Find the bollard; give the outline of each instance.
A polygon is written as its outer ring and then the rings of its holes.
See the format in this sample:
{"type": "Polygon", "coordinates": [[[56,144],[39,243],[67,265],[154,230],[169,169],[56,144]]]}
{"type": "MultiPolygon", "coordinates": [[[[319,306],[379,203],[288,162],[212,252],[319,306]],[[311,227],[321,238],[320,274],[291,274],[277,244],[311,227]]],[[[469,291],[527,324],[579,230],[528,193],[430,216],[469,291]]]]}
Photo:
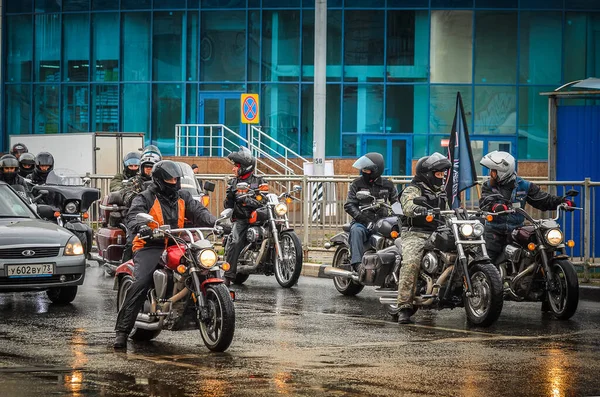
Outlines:
{"type": "Polygon", "coordinates": [[[584,201],[584,209],[583,213],[584,219],[584,254],[584,282],[590,282],[590,276],[589,272],[590,264],[589,265],[590,257],[590,240],[591,230],[590,226],[591,218],[590,214],[591,194],[590,178],[585,178],[584,185],[585,198],[584,201]]]}

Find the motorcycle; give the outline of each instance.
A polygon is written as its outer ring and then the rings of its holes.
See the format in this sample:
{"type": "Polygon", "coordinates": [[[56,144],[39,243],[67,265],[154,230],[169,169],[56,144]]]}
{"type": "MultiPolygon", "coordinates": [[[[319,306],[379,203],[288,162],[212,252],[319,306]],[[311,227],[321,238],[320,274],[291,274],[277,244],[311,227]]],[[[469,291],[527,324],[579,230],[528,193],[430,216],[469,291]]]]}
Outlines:
{"type": "MultiPolygon", "coordinates": [[[[127,242],[127,229],[125,225],[125,217],[129,208],[123,204],[123,200],[122,193],[118,191],[111,193],[104,197],[100,205],[100,216],[101,226],[95,234],[95,240],[97,249],[97,253],[92,253],[91,258],[99,263],[99,265],[104,267],[104,273],[110,277],[114,276],[116,269],[123,261],[123,255],[127,242]]],[[[181,189],[190,192],[194,198],[207,208],[210,203],[210,197],[207,192],[214,191],[215,184],[206,180],[203,186],[197,182],[190,166],[186,163],[178,162],[185,176],[181,178],[181,189]]],[[[129,183],[125,179],[124,184],[129,183]]]]}
{"type": "MultiPolygon", "coordinates": [[[[295,185],[292,191],[280,194],[268,193],[268,185],[264,184],[260,186],[257,191],[250,189],[248,183],[242,182],[235,185],[240,198],[253,197],[264,205],[252,212],[246,234],[246,243],[239,256],[236,276],[233,284],[241,285],[248,279],[250,274],[274,275],[278,283],[285,288],[289,288],[296,284],[302,270],[303,252],[300,240],[290,225],[287,217],[288,205],[294,200],[299,200],[291,195],[302,190],[300,185],[295,185]]],[[[232,235],[228,234],[223,240],[226,255],[232,235]]],[[[220,216],[230,218],[233,210],[227,208],[220,216]]]]}
{"type": "MultiPolygon", "coordinates": [[[[575,245],[571,239],[565,243],[563,234],[558,223],[561,211],[583,210],[582,208],[570,207],[564,203],[557,206],[557,214],[555,218],[535,220],[521,208],[514,208],[494,214],[519,214],[525,217],[530,224],[514,229],[509,236],[509,241],[501,255],[495,260],[495,264],[499,269],[504,285],[504,299],[519,302],[527,301],[542,302],[542,311],[551,311],[557,319],[566,320],[572,317],[577,310],[579,297],[579,285],[576,271],[565,250],[565,245],[571,248],[575,245]]],[[[569,190],[565,197],[576,197],[579,193],[575,190],[569,190]]]]}
{"type": "MultiPolygon", "coordinates": [[[[202,234],[215,232],[213,228],[193,228],[171,229],[167,224],[154,229],[152,239],[164,239],[173,243],[165,248],[160,260],[159,267],[153,274],[153,285],[131,331],[130,337],[137,341],[148,341],[154,339],[164,330],[178,331],[183,330],[199,329],[201,338],[208,349],[215,352],[223,352],[229,347],[233,339],[235,328],[235,312],[232,295],[219,276],[221,270],[226,271],[230,268],[229,264],[220,260],[211,243],[202,234]]],[[[133,259],[117,267],[114,287],[117,291],[117,307],[121,310],[128,290],[134,282],[133,271],[133,259]]],[[[153,217],[148,214],[136,214],[136,221],[158,226],[153,217]]]]}
{"type": "Polygon", "coordinates": [[[397,202],[390,206],[382,199],[377,199],[366,191],[357,191],[357,198],[361,203],[371,199],[371,204],[359,206],[361,212],[372,210],[378,211],[382,208],[386,208],[396,216],[386,217],[368,225],[371,235],[361,263],[357,269],[352,269],[350,262],[351,255],[349,241],[350,223],[343,225],[343,231],[333,236],[324,248],[337,247],[333,258],[332,265],[324,268],[324,274],[333,278],[334,285],[341,294],[348,296],[354,296],[361,292],[365,286],[378,286],[383,287],[390,286],[393,281],[393,274],[400,264],[401,253],[397,249],[389,250],[388,247],[392,247],[400,234],[400,226],[397,218],[402,214],[401,205],[397,202]],[[372,261],[374,253],[389,256],[383,268],[376,268],[377,264],[372,261]]]}
{"type": "Polygon", "coordinates": [[[79,238],[83,246],[85,255],[89,260],[92,243],[92,228],[83,222],[89,218],[88,211],[93,202],[100,198],[100,189],[86,187],[90,182],[89,178],[82,179],[78,174],[69,169],[54,169],[48,174],[45,185],[37,185],[32,187],[32,194],[35,196],[42,195],[41,201],[38,197],[34,199],[37,203],[37,212],[43,219],[51,221],[68,230],[79,238]]]}
{"type": "MultiPolygon", "coordinates": [[[[437,221],[437,228],[426,241],[413,304],[413,314],[419,309],[438,309],[464,307],[468,322],[473,325],[485,327],[490,326],[499,318],[503,305],[503,294],[501,277],[496,267],[490,262],[483,237],[484,227],[480,220],[481,216],[489,216],[481,211],[468,211],[463,209],[445,210],[428,207],[425,197],[418,197],[413,200],[415,204],[429,208],[425,219],[429,222],[437,221]],[[439,215],[440,219],[436,220],[433,215],[439,215]]],[[[396,320],[398,315],[397,296],[400,265],[398,270],[394,270],[394,281],[389,288],[380,288],[375,291],[389,314],[396,320]]],[[[382,266],[391,266],[392,256],[376,254],[375,261],[382,266]]],[[[390,247],[390,252],[401,245],[396,239],[396,247],[390,247]]]]}

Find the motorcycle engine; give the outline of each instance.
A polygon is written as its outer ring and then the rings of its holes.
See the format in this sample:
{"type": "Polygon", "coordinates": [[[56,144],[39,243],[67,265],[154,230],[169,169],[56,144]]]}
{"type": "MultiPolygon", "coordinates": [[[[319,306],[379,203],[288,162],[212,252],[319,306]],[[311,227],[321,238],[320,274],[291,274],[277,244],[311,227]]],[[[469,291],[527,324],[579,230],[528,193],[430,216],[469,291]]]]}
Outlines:
{"type": "Polygon", "coordinates": [[[248,228],[246,235],[247,242],[254,243],[259,242],[263,240],[267,234],[267,232],[264,227],[257,226],[252,227],[248,228]]]}
{"type": "Polygon", "coordinates": [[[440,266],[438,257],[432,252],[427,252],[423,257],[421,265],[422,265],[422,268],[426,273],[431,274],[436,274],[439,272],[440,266]]]}

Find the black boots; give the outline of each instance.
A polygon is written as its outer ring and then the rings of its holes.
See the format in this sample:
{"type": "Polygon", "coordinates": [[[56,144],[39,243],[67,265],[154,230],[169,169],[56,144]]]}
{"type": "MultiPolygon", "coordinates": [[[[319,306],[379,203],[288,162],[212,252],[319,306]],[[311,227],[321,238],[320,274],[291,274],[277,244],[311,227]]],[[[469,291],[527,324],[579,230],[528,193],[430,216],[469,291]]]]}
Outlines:
{"type": "Polygon", "coordinates": [[[128,334],[124,332],[117,332],[116,335],[115,340],[113,345],[114,349],[126,349],[127,345],[127,342],[128,334]]]}
{"type": "Polygon", "coordinates": [[[398,319],[398,323],[401,324],[409,324],[413,322],[410,317],[413,313],[414,312],[410,309],[401,309],[399,312],[398,319]]]}

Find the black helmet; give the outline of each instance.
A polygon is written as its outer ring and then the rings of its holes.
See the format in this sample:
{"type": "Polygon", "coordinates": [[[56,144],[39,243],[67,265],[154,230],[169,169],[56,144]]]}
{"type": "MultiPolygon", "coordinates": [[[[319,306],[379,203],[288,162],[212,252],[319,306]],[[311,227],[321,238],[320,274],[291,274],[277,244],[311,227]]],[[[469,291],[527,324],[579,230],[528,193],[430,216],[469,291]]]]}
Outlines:
{"type": "Polygon", "coordinates": [[[152,180],[158,187],[161,193],[167,198],[173,200],[178,198],[178,192],[181,187],[181,183],[180,178],[185,175],[178,164],[169,160],[163,160],[165,161],[160,161],[155,164],[152,171],[152,180]],[[166,183],[165,180],[174,178],[178,179],[175,184],[166,183]]]}
{"type": "Polygon", "coordinates": [[[19,157],[19,161],[20,175],[24,177],[31,173],[33,171],[35,163],[35,156],[31,153],[26,152],[28,153],[24,153],[19,157]]]}
{"type": "Polygon", "coordinates": [[[440,188],[444,181],[443,179],[437,178],[433,175],[437,172],[446,171],[452,167],[450,160],[445,156],[435,151],[432,155],[423,157],[419,159],[416,165],[416,176],[432,188],[436,190],[440,188]]]}
{"type": "Polygon", "coordinates": [[[385,164],[383,156],[379,153],[375,152],[370,152],[359,158],[353,165],[353,167],[361,171],[361,174],[367,183],[372,183],[378,178],[382,175],[385,168],[385,164]],[[367,170],[372,171],[369,173],[365,173],[361,170],[367,170]]]}
{"type": "Polygon", "coordinates": [[[131,165],[135,165],[140,166],[140,162],[141,156],[139,152],[129,152],[124,156],[123,160],[123,164],[124,168],[123,171],[124,175],[128,178],[132,178],[134,176],[138,173],[138,170],[132,170],[128,168],[131,165]]]}
{"type": "Polygon", "coordinates": [[[153,177],[144,174],[144,167],[149,166],[147,165],[153,166],[157,163],[162,160],[162,155],[160,151],[157,147],[153,145],[148,145],[144,150],[141,157],[140,166],[140,174],[143,180],[148,181],[153,177]]]}
{"type": "Polygon", "coordinates": [[[41,175],[45,175],[49,173],[53,169],[54,165],[54,159],[52,155],[48,152],[39,152],[35,158],[35,170],[37,174],[41,175]],[[40,166],[49,166],[49,169],[45,171],[40,170],[40,166]]]}
{"type": "Polygon", "coordinates": [[[231,152],[227,157],[230,161],[236,165],[239,165],[238,176],[242,176],[247,174],[253,172],[255,168],[256,159],[248,148],[240,145],[238,152],[231,152]]]}
{"type": "Polygon", "coordinates": [[[15,157],[19,157],[21,154],[26,153],[28,152],[28,148],[24,144],[20,143],[17,143],[13,145],[11,149],[10,154],[14,155],[15,157]]]}
{"type": "Polygon", "coordinates": [[[7,183],[12,184],[17,174],[19,167],[19,162],[16,157],[11,154],[6,154],[0,158],[0,170],[4,177],[4,179],[7,183]],[[4,168],[14,168],[15,170],[11,172],[7,172],[4,168]]]}

